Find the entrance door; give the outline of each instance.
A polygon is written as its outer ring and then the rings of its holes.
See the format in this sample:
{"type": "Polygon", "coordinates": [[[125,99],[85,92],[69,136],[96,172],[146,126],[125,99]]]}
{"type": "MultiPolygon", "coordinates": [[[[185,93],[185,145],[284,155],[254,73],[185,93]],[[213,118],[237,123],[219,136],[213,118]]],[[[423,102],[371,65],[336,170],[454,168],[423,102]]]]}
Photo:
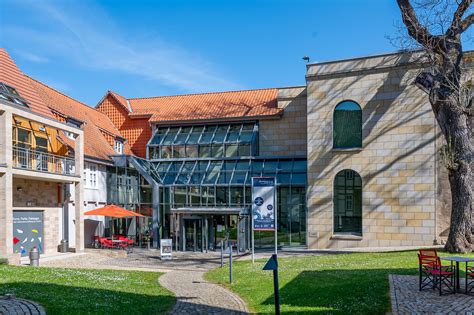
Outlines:
{"type": "Polygon", "coordinates": [[[184,219],[184,227],[185,241],[184,239],[185,250],[190,251],[202,251],[202,220],[198,219],[184,219]]]}

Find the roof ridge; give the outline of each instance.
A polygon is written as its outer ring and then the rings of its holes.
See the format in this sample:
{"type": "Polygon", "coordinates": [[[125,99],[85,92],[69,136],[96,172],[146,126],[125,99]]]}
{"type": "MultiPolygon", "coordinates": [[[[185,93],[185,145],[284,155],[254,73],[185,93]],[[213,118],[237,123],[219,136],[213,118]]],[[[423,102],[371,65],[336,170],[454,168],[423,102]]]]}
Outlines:
{"type": "MultiPolygon", "coordinates": [[[[78,103],[84,107],[100,115],[105,119],[109,120],[111,124],[115,130],[116,134],[114,135],[120,135],[118,136],[123,137],[122,133],[121,132],[117,126],[112,122],[109,116],[95,108],[88,105],[54,88],[26,74],[23,74],[27,77],[33,81],[45,87],[50,89],[55,92],[73,101],[78,103]]],[[[50,110],[52,109],[61,113],[61,114],[65,114],[58,109],[52,108],[48,105],[47,105],[50,110]]],[[[93,113],[86,113],[88,112],[84,113],[89,116],[93,113]]],[[[37,90],[37,87],[33,86],[34,89],[37,90]]],[[[96,127],[100,128],[99,126],[96,127]]],[[[83,122],[86,123],[88,122],[83,122]]]]}
{"type": "MultiPolygon", "coordinates": [[[[90,109],[100,113],[103,114],[103,113],[81,101],[78,100],[52,87],[26,74],[23,74],[32,80],[54,91],[62,95],[67,98],[76,102],[90,109]]],[[[105,115],[105,116],[109,117],[106,115],[105,115]]]]}
{"type": "Polygon", "coordinates": [[[223,94],[241,92],[261,91],[266,90],[278,90],[278,88],[260,88],[256,89],[238,90],[225,91],[217,92],[194,93],[169,95],[155,96],[146,97],[128,98],[128,99],[124,97],[125,99],[130,100],[150,99],[163,98],[172,97],[191,96],[202,95],[219,94],[223,94]]]}

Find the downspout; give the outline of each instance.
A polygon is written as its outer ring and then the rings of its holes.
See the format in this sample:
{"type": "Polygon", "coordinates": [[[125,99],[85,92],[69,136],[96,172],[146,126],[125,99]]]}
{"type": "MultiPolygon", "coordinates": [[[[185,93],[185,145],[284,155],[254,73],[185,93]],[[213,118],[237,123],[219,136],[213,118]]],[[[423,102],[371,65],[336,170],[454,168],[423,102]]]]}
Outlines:
{"type": "Polygon", "coordinates": [[[69,211],[70,195],[71,197],[70,190],[70,185],[69,183],[65,183],[64,185],[63,183],[63,208],[62,206],[63,214],[63,219],[62,240],[65,241],[69,242],[69,211]]]}

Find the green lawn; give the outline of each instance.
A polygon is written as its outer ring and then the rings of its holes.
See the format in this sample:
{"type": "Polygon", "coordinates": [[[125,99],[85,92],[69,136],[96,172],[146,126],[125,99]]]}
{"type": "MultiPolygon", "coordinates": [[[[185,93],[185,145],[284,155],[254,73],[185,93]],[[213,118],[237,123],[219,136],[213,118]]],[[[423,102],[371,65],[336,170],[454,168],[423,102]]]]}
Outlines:
{"type": "Polygon", "coordinates": [[[0,295],[7,293],[14,293],[18,297],[34,300],[44,306],[48,314],[157,314],[166,312],[174,303],[175,299],[173,294],[159,285],[158,280],[160,273],[148,272],[105,270],[65,269],[39,268],[0,265],[0,295]]]}
{"type": "MultiPolygon", "coordinates": [[[[390,304],[388,274],[417,274],[417,257],[416,252],[398,252],[394,253],[363,253],[330,255],[279,259],[279,280],[281,308],[281,312],[302,313],[359,314],[384,314],[390,310],[390,304]]],[[[254,265],[249,261],[239,261],[234,263],[234,278],[232,286],[228,284],[228,266],[210,271],[206,275],[207,279],[224,285],[230,288],[244,299],[253,311],[260,313],[270,313],[274,311],[274,305],[272,271],[262,271],[265,261],[259,260],[254,265]]]]}

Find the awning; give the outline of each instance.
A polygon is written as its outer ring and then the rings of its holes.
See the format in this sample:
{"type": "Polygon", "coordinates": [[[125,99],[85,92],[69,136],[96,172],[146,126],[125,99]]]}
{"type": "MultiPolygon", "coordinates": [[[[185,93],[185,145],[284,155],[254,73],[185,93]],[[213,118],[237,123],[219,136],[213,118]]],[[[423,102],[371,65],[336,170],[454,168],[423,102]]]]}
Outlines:
{"type": "Polygon", "coordinates": [[[248,209],[244,208],[240,208],[218,207],[186,207],[184,208],[173,208],[171,209],[171,213],[178,214],[206,214],[211,215],[215,214],[216,215],[223,214],[244,215],[248,215],[249,213],[248,209]]]}

